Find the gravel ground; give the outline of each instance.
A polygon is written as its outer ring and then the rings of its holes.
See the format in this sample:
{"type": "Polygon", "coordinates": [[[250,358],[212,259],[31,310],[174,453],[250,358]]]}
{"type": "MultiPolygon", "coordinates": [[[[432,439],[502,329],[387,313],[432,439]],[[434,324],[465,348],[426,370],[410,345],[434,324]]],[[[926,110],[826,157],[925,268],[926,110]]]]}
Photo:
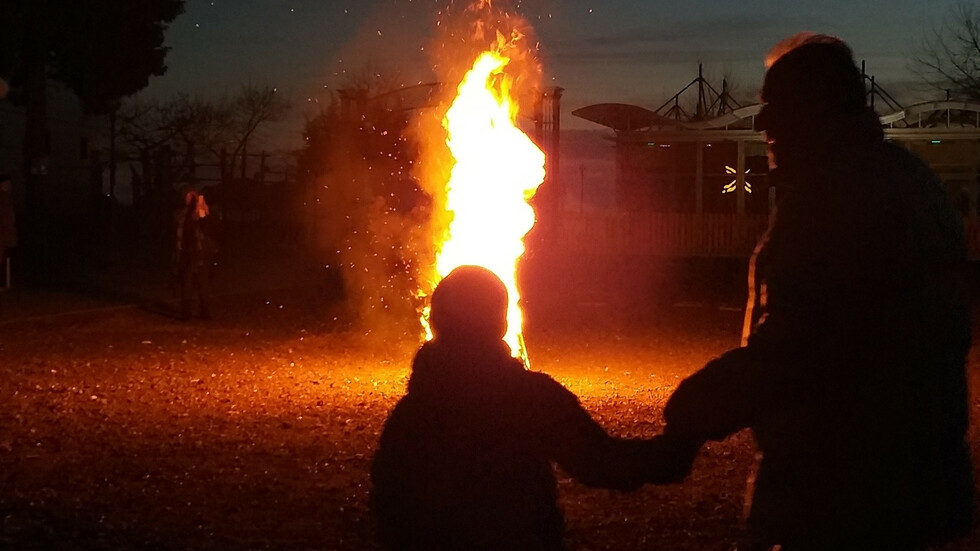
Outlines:
{"type": "MultiPolygon", "coordinates": [[[[118,308],[3,323],[0,331],[0,549],[375,549],[367,503],[369,462],[388,411],[404,391],[409,363],[417,343],[405,334],[375,335],[345,326],[342,316],[308,294],[271,293],[226,299],[216,306],[216,321],[180,323],[145,308],[118,308]]],[[[737,342],[740,312],[693,304],[626,320],[611,317],[600,304],[563,320],[560,329],[537,327],[533,317],[527,337],[533,368],[553,375],[581,397],[587,409],[612,433],[623,436],[656,434],[661,429],[663,404],[680,379],[737,342]]],[[[754,456],[751,435],[744,431],[721,443],[707,445],[686,483],[625,494],[585,488],[559,473],[562,505],[566,513],[569,538],[575,549],[729,550],[745,535],[740,523],[745,478],[754,456]]],[[[980,459],[980,348],[970,356],[973,453],[980,459]]],[[[944,549],[980,549],[980,532],[969,539],[944,549]]]]}

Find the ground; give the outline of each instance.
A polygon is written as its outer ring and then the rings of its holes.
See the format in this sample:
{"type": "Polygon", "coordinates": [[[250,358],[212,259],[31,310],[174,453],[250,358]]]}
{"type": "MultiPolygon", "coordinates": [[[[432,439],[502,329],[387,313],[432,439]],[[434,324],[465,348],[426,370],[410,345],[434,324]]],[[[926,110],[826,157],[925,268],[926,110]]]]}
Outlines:
{"type": "MultiPolygon", "coordinates": [[[[0,549],[285,549],[369,550],[376,546],[367,506],[369,463],[387,413],[404,391],[415,340],[403,334],[380,335],[352,329],[334,303],[311,291],[253,292],[218,300],[213,321],[178,322],[147,306],[81,301],[68,307],[0,314],[0,549]]],[[[560,323],[531,319],[527,339],[533,368],[551,374],[580,396],[586,408],[611,432],[620,436],[656,434],[662,426],[662,405],[677,383],[707,360],[737,344],[741,312],[709,301],[670,305],[627,320],[611,314],[608,304],[587,303],[560,323]]],[[[690,478],[682,484],[663,487],[650,486],[629,494],[588,489],[558,473],[570,540],[576,549],[728,550],[745,535],[741,523],[745,479],[755,454],[750,433],[744,432],[704,449],[690,478]]],[[[980,346],[970,354],[972,428],[970,438],[973,455],[980,458],[980,346]]],[[[980,549],[980,531],[968,539],[943,549],[980,549]]]]}

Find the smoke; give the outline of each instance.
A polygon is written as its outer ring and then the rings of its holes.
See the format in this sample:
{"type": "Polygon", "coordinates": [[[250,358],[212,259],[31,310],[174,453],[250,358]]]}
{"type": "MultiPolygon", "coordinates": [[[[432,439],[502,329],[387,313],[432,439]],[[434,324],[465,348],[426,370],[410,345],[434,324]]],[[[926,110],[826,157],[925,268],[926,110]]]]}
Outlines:
{"type": "Polygon", "coordinates": [[[427,199],[409,175],[414,155],[411,144],[401,135],[408,122],[407,112],[401,109],[398,95],[385,95],[386,91],[372,85],[348,88],[315,125],[307,125],[314,159],[318,153],[324,155],[325,173],[316,181],[317,196],[325,212],[322,225],[318,228],[320,240],[328,246],[330,255],[342,278],[348,306],[364,330],[370,332],[417,332],[414,296],[419,230],[427,215],[427,199]]]}

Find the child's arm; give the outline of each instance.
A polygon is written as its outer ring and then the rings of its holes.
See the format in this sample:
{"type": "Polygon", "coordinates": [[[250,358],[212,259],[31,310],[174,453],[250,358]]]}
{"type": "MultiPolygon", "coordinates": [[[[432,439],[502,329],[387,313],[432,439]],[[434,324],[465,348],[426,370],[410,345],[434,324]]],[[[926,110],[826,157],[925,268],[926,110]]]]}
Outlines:
{"type": "Polygon", "coordinates": [[[635,489],[645,483],[670,483],[682,480],[688,473],[699,446],[673,436],[660,436],[650,440],[614,438],[608,435],[580,404],[576,396],[552,379],[542,375],[537,392],[536,413],[541,420],[540,433],[550,455],[566,472],[580,482],[589,486],[623,490],[635,489]]]}

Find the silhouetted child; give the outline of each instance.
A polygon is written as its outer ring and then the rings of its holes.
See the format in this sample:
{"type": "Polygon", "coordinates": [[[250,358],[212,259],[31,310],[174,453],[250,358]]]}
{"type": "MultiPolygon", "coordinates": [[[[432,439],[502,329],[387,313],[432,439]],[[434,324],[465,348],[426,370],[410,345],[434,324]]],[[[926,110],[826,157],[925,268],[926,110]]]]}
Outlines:
{"type": "Polygon", "coordinates": [[[431,323],[436,339],[423,345],[414,359],[407,395],[397,404],[386,423],[372,467],[372,509],[379,523],[381,541],[388,549],[523,549],[544,550],[563,549],[564,521],[558,506],[553,460],[578,481],[590,486],[625,490],[637,488],[644,482],[673,482],[685,476],[687,464],[682,461],[682,472],[674,472],[673,452],[661,437],[650,441],[617,439],[609,436],[581,406],[576,396],[546,374],[527,371],[502,340],[506,327],[507,292],[502,282],[486,269],[466,265],[456,269],[440,282],[432,296],[431,323]]]}

